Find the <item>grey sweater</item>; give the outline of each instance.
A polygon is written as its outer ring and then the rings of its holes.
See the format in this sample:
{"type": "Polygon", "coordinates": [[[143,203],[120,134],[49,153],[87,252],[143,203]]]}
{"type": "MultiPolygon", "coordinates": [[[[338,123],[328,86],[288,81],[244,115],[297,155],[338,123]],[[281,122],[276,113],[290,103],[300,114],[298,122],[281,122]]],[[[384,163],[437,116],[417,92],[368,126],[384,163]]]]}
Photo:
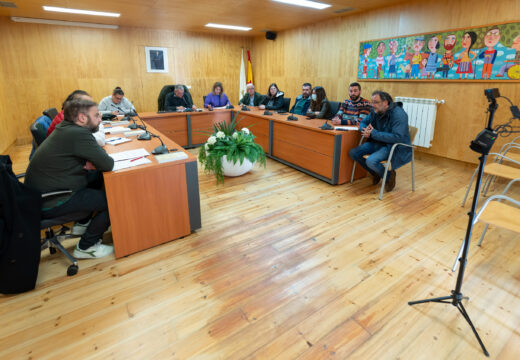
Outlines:
{"type": "Polygon", "coordinates": [[[122,114],[125,114],[135,109],[132,103],[124,96],[122,100],[119,104],[115,104],[112,100],[112,96],[110,95],[101,100],[98,106],[98,109],[101,114],[106,114],[111,113],[114,111],[118,111],[122,114]]]}

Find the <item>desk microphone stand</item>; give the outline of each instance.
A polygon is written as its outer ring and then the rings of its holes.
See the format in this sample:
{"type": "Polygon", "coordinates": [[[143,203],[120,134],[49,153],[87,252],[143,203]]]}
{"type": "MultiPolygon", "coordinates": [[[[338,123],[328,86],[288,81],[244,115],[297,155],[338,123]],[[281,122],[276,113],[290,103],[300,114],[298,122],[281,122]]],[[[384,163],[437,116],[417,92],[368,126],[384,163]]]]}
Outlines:
{"type": "Polygon", "coordinates": [[[468,250],[473,227],[473,223],[478,201],[486,158],[496,138],[496,133],[493,132],[492,125],[495,112],[498,107],[495,96],[499,96],[497,88],[493,94],[489,90],[485,90],[485,93],[488,98],[489,103],[488,110],[489,116],[487,128],[480,133],[474,141],[472,141],[470,146],[472,150],[481,153],[477,180],[475,188],[471,210],[468,214],[469,218],[467,229],[464,242],[462,256],[458,259],[460,263],[455,289],[451,291],[451,295],[440,297],[421,300],[408,302],[409,305],[413,305],[430,302],[451,304],[457,308],[470,326],[480,345],[484,354],[489,358],[489,354],[471,320],[462,303],[463,298],[469,299],[468,297],[464,297],[461,291],[464,273],[467,261],[468,250]]]}

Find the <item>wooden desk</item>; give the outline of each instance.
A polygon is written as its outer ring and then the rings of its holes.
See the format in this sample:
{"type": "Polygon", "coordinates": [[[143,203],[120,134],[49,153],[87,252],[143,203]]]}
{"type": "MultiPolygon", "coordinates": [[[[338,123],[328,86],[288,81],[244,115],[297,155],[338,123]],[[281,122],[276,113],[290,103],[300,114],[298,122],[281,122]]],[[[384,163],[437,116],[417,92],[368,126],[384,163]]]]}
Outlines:
{"type": "MultiPolygon", "coordinates": [[[[197,157],[186,152],[189,155],[187,159],[159,164],[153,155],[147,156],[151,163],[131,168],[104,173],[104,178],[109,210],[116,259],[184,236],[201,227],[199,188],[198,184],[197,157]]],[[[150,154],[153,149],[161,144],[159,139],[153,138],[149,141],[140,141],[133,137],[132,141],[115,146],[109,145],[104,146],[107,153],[112,153],[141,148],[146,149],[150,154]]],[[[165,144],[170,149],[175,148],[185,152],[183,148],[156,129],[149,126],[151,132],[160,136],[165,144]]],[[[107,134],[107,138],[113,136],[107,134]]]]}
{"type": "MultiPolygon", "coordinates": [[[[350,180],[353,162],[348,155],[348,151],[359,144],[360,133],[356,131],[327,131],[319,129],[325,120],[307,120],[305,116],[296,115],[298,121],[287,121],[288,114],[281,115],[274,112],[272,116],[263,115],[264,111],[252,107],[250,111],[241,111],[238,116],[239,123],[238,128],[249,127],[256,137],[256,141],[264,150],[267,156],[331,184],[343,184],[350,180]]],[[[182,113],[145,113],[141,114],[142,119],[185,147],[193,147],[203,144],[210,135],[199,131],[212,131],[212,125],[217,122],[226,121],[231,121],[232,117],[240,108],[236,106],[235,110],[222,110],[182,113]]],[[[361,166],[356,167],[355,179],[366,176],[366,172],[361,166]]]]}

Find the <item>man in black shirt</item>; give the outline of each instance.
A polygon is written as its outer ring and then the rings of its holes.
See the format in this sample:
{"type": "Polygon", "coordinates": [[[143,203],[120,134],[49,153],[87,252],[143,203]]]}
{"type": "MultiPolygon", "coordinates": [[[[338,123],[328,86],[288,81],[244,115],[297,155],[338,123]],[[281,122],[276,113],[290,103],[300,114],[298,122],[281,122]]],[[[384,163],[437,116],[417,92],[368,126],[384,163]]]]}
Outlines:
{"type": "Polygon", "coordinates": [[[101,116],[95,102],[88,100],[73,100],[65,103],[64,110],[64,121],[57,125],[55,129],[47,139],[38,147],[31,160],[25,176],[25,184],[30,187],[43,193],[59,190],[72,190],[72,195],[66,195],[43,203],[42,218],[52,218],[71,213],[86,212],[96,212],[73,253],[76,258],[99,258],[113,253],[113,247],[101,244],[103,233],[108,229],[110,222],[105,191],[99,188],[93,188],[89,181],[89,170],[112,171],[114,160],[97,143],[92,134],[97,130],[101,121],[101,116]]]}
{"type": "Polygon", "coordinates": [[[197,107],[193,104],[191,100],[184,92],[184,87],[181,85],[176,85],[172,94],[171,92],[166,96],[165,103],[165,111],[183,111],[187,108],[190,108],[195,111],[197,107]]]}

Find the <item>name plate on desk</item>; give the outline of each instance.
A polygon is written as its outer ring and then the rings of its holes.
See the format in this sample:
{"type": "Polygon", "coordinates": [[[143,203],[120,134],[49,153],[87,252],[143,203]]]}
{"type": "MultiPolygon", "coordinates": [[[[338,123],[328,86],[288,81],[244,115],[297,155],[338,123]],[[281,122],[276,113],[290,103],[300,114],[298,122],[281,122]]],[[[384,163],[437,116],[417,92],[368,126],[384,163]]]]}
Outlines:
{"type": "Polygon", "coordinates": [[[160,163],[170,162],[184,159],[189,158],[187,154],[181,151],[177,151],[179,152],[172,152],[165,154],[155,155],[155,159],[160,163]]]}
{"type": "Polygon", "coordinates": [[[129,137],[133,136],[137,136],[145,133],[147,131],[143,130],[135,130],[131,131],[126,131],[124,132],[124,136],[129,137]]]}

